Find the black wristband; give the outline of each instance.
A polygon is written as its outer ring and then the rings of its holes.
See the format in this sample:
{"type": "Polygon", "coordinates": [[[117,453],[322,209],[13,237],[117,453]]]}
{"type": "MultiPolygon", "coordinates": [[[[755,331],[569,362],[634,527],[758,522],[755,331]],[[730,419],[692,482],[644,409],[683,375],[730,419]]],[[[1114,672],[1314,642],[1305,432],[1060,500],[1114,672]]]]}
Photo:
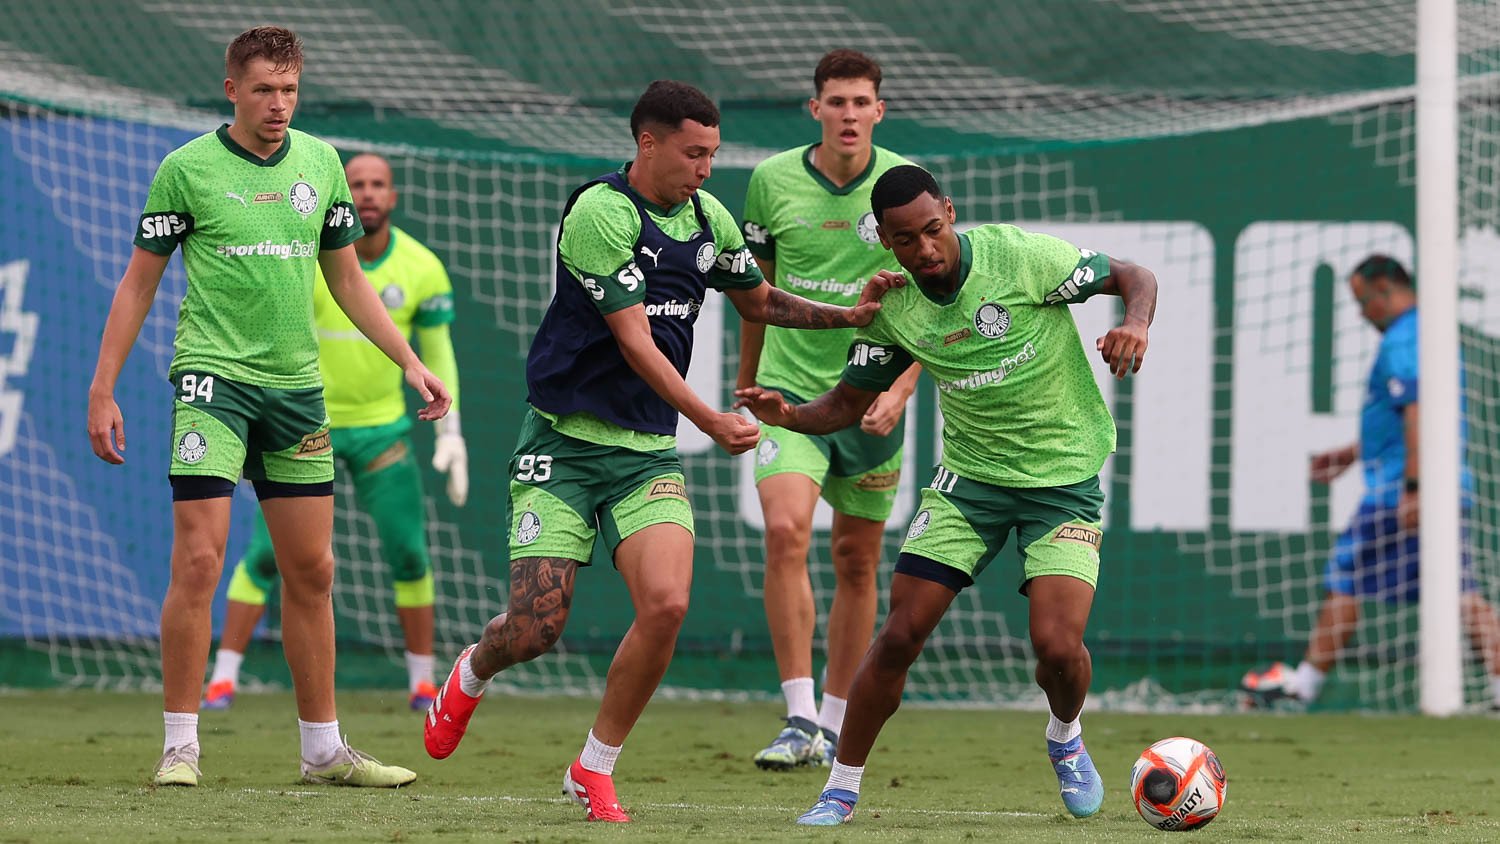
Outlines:
{"type": "Polygon", "coordinates": [[[1404,491],[1409,493],[1412,492],[1417,492],[1419,489],[1419,480],[1416,478],[1407,477],[1404,482],[1404,491]]]}

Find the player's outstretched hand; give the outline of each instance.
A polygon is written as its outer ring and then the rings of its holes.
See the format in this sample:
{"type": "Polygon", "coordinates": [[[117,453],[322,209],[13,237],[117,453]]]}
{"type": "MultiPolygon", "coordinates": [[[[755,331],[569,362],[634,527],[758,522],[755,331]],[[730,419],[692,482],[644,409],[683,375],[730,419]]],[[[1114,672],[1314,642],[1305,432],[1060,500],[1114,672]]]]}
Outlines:
{"type": "Polygon", "coordinates": [[[733,405],[734,409],[749,409],[760,421],[777,426],[783,426],[790,421],[794,413],[793,408],[778,391],[770,390],[757,386],[753,386],[735,390],[736,401],[733,405]]]}
{"type": "Polygon", "coordinates": [[[760,435],[759,426],[737,413],[716,413],[702,430],[730,455],[738,455],[755,447],[758,443],[760,435]]]}
{"type": "Polygon", "coordinates": [[[1138,373],[1143,363],[1148,344],[1147,325],[1136,321],[1128,320],[1123,324],[1113,329],[1097,340],[1096,347],[1105,362],[1109,364],[1111,374],[1121,380],[1129,373],[1138,373]]]}
{"type": "Polygon", "coordinates": [[[413,388],[427,405],[417,413],[418,418],[424,421],[434,421],[446,415],[452,403],[452,398],[446,386],[422,364],[418,362],[407,367],[403,373],[407,384],[413,388]]]}
{"type": "Polygon", "coordinates": [[[87,430],[93,451],[100,459],[112,464],[123,464],[125,460],[123,452],[126,448],[122,413],[112,396],[98,395],[91,393],[88,407],[87,430]]]}
{"type": "Polygon", "coordinates": [[[867,282],[856,305],[851,309],[852,313],[851,321],[856,326],[868,325],[880,308],[880,301],[889,290],[907,285],[906,276],[887,270],[881,270],[867,282]]]}

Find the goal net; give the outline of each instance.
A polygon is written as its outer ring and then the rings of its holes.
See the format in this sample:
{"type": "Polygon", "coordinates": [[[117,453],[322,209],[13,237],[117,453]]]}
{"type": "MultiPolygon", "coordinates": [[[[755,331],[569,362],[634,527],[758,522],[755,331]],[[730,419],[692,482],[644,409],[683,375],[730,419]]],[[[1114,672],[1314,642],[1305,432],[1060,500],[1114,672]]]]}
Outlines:
{"type": "MultiPolygon", "coordinates": [[[[1119,427],[1119,451],[1104,468],[1106,534],[1098,595],[1088,632],[1098,706],[1216,710],[1237,706],[1240,675],[1274,660],[1298,661],[1314,625],[1332,545],[1363,492],[1355,469],[1329,488],[1308,481],[1309,455],[1354,440],[1379,333],[1362,319],[1345,278],[1372,251],[1414,261],[1414,3],[1391,0],[1024,0],[1008,3],[778,3],[689,0],[504,4],[482,14],[461,3],[331,0],[310,7],[142,0],[114,5],[63,0],[0,31],[0,463],[0,685],[152,686],[159,678],[156,632],[171,540],[162,448],[169,438],[165,377],[185,278],[175,258],[118,387],[132,443],[125,467],[104,467],[79,433],[99,335],[153,171],[167,151],[227,119],[221,89],[223,45],[245,27],[272,20],[298,30],[308,54],[297,124],[350,153],[376,150],[391,160],[401,200],[394,221],[443,258],[458,294],[457,342],[473,488],[467,508],[452,508],[430,475],[427,513],[437,584],[439,665],[474,638],[507,598],[506,465],[524,404],[523,355],[552,294],[553,237],[571,189],[632,155],[626,118],[637,94],[655,77],[693,81],[721,103],[725,144],[707,188],[738,213],[751,166],[773,152],[817,139],[805,109],[816,59],[833,47],[856,46],[882,61],[888,112],[875,140],[929,167],[955,202],[961,225],[1015,222],[1154,269],[1162,288],[1150,356],[1140,376],[1120,382],[1098,375],[1119,427]]],[[[1461,307],[1474,496],[1469,550],[1480,595],[1500,600],[1497,470],[1500,466],[1500,293],[1489,269],[1500,264],[1498,4],[1461,3],[1461,307]]],[[[746,458],[729,458],[688,425],[679,437],[699,528],[692,607],[667,684],[671,694],[755,697],[778,689],[762,607],[762,525],[746,458]]],[[[1014,591],[1020,563],[1009,546],[977,586],[962,593],[911,674],[909,697],[956,704],[1037,706],[1025,599],[1014,591]]],[[[398,686],[402,638],[373,524],[340,483],[335,541],[341,682],[398,686]]],[[[607,564],[580,573],[571,623],[557,652],[501,675],[511,690],[595,694],[632,612],[621,582],[607,564]]],[[[1416,604],[1370,599],[1323,696],[1325,706],[1407,709],[1415,705],[1416,604]]],[[[900,500],[888,526],[881,589],[940,449],[935,390],[925,381],[912,402],[900,500]]],[[[737,361],[738,319],[721,296],[704,303],[690,381],[699,394],[727,406],[737,361]]],[[[834,587],[823,507],[810,561],[821,620],[834,587]]],[[[1105,298],[1074,309],[1085,344],[1110,328],[1118,301],[1105,298]]],[[[287,682],[276,649],[257,646],[246,671],[263,683],[287,682]]],[[[1485,665],[1471,648],[1464,663],[1467,701],[1486,703],[1485,665]]],[[[228,564],[245,545],[253,496],[238,494],[228,564]]],[[[418,426],[418,453],[430,456],[430,433],[418,426]]]]}

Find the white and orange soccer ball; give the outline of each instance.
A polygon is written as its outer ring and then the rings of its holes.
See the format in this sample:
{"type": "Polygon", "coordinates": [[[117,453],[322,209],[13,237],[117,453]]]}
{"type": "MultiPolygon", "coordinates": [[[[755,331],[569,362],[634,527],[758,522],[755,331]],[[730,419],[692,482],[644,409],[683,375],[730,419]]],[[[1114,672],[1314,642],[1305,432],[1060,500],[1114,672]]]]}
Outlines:
{"type": "Polygon", "coordinates": [[[1172,737],[1155,742],[1143,752],[1133,766],[1131,777],[1132,798],[1141,817],[1156,828],[1169,831],[1193,830],[1205,826],[1216,817],[1224,805],[1227,785],[1224,768],[1212,750],[1197,740],[1183,737],[1172,737]]]}

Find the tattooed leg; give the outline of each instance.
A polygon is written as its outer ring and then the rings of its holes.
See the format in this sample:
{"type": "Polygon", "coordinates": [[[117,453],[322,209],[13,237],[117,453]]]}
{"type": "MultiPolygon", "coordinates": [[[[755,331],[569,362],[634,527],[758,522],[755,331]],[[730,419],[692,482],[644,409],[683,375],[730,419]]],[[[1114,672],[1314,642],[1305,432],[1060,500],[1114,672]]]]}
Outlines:
{"type": "Polygon", "coordinates": [[[550,650],[560,638],[568,618],[573,592],[577,561],[559,558],[535,557],[513,560],[511,567],[511,592],[508,610],[495,617],[486,625],[479,644],[469,659],[476,678],[487,679],[512,665],[534,659],[550,650]]]}

